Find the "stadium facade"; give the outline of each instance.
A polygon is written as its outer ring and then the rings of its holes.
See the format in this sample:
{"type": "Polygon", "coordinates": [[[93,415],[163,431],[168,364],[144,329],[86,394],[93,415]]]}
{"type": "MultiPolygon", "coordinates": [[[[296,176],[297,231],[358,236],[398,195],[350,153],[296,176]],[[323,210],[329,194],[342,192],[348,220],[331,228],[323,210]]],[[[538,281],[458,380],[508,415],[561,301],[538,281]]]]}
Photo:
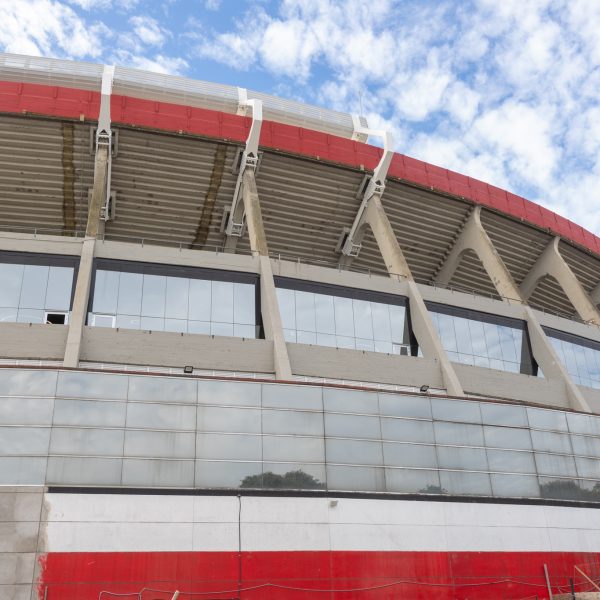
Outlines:
{"type": "Polygon", "coordinates": [[[395,153],[390,134],[371,131],[364,119],[237,88],[123,68],[3,54],[0,63],[0,598],[78,600],[189,598],[373,598],[500,599],[547,598],[598,576],[600,519],[600,239],[579,226],[527,200],[477,180],[395,153]],[[367,145],[368,136],[381,136],[383,148],[367,145]]]}

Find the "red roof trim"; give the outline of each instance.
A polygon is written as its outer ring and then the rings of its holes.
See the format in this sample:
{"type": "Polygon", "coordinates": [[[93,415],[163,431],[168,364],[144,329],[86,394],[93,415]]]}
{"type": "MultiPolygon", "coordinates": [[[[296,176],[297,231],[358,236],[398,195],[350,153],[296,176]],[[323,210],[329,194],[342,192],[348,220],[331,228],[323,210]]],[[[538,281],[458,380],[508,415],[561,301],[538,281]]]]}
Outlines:
{"type": "MultiPolygon", "coordinates": [[[[484,182],[396,153],[387,175],[421,186],[464,198],[547,230],[579,245],[596,254],[600,254],[600,238],[578,225],[535,203],[484,182]]],[[[112,119],[116,123],[176,132],[194,134],[243,142],[247,137],[250,125],[250,118],[204,109],[113,94],[111,104],[112,119]]],[[[274,122],[264,121],[260,140],[261,146],[358,168],[373,170],[383,152],[380,148],[304,128],[274,122]]],[[[99,111],[100,93],[72,88],[15,82],[0,82],[0,113],[30,113],[83,120],[97,120],[99,111]]]]}

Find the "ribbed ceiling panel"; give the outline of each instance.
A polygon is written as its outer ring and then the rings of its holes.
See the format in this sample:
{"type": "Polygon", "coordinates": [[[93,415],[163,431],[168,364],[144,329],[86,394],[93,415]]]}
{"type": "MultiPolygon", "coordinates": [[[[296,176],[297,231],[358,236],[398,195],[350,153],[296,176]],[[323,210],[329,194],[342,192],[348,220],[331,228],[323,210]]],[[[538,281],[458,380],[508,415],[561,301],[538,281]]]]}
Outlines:
{"type": "Polygon", "coordinates": [[[529,300],[529,304],[534,308],[569,318],[577,314],[573,306],[555,278],[548,276],[539,280],[538,284],[535,289],[529,300]]]}
{"type": "Polygon", "coordinates": [[[600,281],[600,261],[587,252],[578,249],[562,241],[559,244],[559,251],[562,256],[586,291],[589,293],[597,286],[600,281]]]}
{"type": "Polygon", "coordinates": [[[500,297],[477,255],[474,251],[469,250],[464,253],[458,266],[449,283],[450,287],[467,292],[499,299],[500,297]]]}
{"type": "Polygon", "coordinates": [[[395,181],[388,181],[382,200],[388,216],[415,279],[420,282],[426,283],[430,282],[446,252],[451,245],[470,207],[467,203],[440,196],[424,190],[419,190],[395,181]]]}
{"type": "Polygon", "coordinates": [[[106,231],[107,238],[135,241],[143,239],[148,243],[156,242],[189,245],[210,249],[222,245],[222,236],[219,231],[224,207],[231,203],[236,179],[232,172],[232,163],[236,150],[234,146],[175,136],[153,134],[127,129],[119,129],[118,156],[113,160],[111,188],[117,192],[116,220],[107,222],[106,231]]]}

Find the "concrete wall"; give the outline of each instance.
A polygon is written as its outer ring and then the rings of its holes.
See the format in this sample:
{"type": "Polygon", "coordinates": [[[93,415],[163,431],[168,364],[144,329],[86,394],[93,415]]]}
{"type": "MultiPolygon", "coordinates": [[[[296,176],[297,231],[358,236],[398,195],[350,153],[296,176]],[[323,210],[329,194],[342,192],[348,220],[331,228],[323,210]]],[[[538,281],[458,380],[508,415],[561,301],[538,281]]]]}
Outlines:
{"type": "Polygon", "coordinates": [[[2,323],[0,342],[0,357],[20,359],[62,360],[64,355],[68,330],[68,326],[19,323],[2,323]]]}
{"type": "Polygon", "coordinates": [[[84,327],[81,360],[83,361],[158,366],[182,367],[188,365],[201,369],[207,369],[269,373],[273,371],[273,343],[267,340],[247,339],[231,337],[144,331],[90,327],[84,327]]]}

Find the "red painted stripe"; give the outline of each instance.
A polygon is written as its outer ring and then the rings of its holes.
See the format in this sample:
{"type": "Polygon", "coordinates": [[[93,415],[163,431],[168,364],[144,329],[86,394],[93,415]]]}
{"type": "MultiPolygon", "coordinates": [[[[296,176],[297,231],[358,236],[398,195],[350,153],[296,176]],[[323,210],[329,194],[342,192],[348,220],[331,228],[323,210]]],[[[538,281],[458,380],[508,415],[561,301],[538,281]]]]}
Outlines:
{"type": "MultiPolygon", "coordinates": [[[[335,600],[358,598],[381,600],[395,598],[454,600],[458,599],[515,600],[528,597],[548,598],[544,578],[543,564],[547,565],[555,592],[568,584],[568,579],[575,576],[574,565],[600,564],[600,554],[556,552],[499,552],[495,553],[455,552],[247,552],[240,554],[230,552],[133,552],[129,553],[50,553],[40,559],[39,598],[49,600],[98,600],[102,591],[118,594],[136,593],[146,587],[164,592],[144,592],[140,600],[167,600],[176,589],[182,592],[210,592],[209,598],[240,598],[248,600],[282,600],[320,597],[335,600]],[[334,593],[314,593],[318,590],[345,590],[334,593]],[[279,586],[248,590],[269,583],[279,586]],[[228,594],[216,594],[226,590],[235,590],[228,594]],[[244,591],[237,595],[238,586],[244,591]]],[[[181,599],[204,597],[181,595],[181,599]]]]}
{"type": "MultiPolygon", "coordinates": [[[[391,163],[388,175],[410,183],[461,197],[481,205],[492,208],[561,236],[595,253],[600,255],[600,238],[576,224],[528,200],[470,177],[397,153],[391,163]]],[[[247,138],[250,125],[250,118],[204,109],[113,94],[111,102],[111,114],[115,123],[175,132],[193,134],[242,142],[247,138]]],[[[363,167],[372,171],[383,152],[380,148],[315,131],[280,123],[264,121],[260,141],[262,146],[352,167],[363,167]]],[[[79,89],[26,83],[0,82],[0,113],[32,113],[67,118],[94,120],[98,118],[100,94],[79,89]]]]}

